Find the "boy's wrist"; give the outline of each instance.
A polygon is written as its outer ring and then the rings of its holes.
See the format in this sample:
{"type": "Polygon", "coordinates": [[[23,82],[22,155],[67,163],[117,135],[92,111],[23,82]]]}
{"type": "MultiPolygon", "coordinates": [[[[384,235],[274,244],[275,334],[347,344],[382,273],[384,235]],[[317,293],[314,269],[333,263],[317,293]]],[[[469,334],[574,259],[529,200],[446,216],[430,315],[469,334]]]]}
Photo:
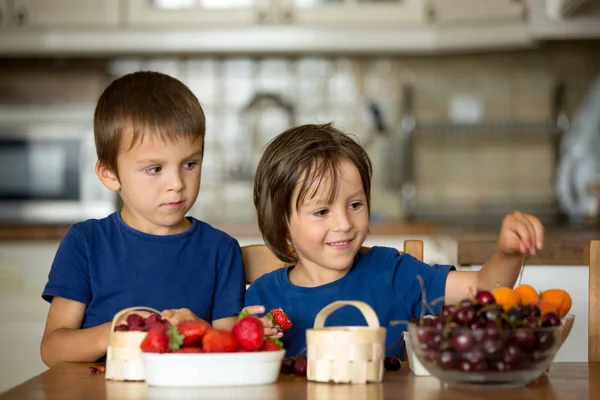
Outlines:
{"type": "Polygon", "coordinates": [[[109,337],[111,330],[112,322],[109,322],[102,325],[102,329],[100,330],[99,345],[99,350],[106,352],[108,347],[109,337]]]}

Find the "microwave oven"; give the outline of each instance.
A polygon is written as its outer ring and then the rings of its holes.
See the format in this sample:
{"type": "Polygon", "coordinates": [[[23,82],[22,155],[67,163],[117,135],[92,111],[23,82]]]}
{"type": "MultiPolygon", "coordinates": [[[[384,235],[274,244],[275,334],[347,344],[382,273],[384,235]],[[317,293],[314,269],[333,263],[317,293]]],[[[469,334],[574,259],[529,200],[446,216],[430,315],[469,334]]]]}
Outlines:
{"type": "Polygon", "coordinates": [[[74,121],[17,123],[7,124],[0,120],[0,222],[33,223],[71,223],[92,218],[102,218],[117,209],[117,195],[104,187],[95,174],[94,166],[97,159],[94,145],[93,130],[91,122],[74,121]]]}

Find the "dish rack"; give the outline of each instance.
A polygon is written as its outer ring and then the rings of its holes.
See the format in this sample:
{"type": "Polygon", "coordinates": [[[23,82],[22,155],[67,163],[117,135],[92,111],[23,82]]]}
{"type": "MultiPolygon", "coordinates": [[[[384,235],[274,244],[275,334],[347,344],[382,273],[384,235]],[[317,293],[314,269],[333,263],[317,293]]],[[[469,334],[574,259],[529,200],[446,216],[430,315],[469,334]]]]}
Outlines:
{"type": "Polygon", "coordinates": [[[562,113],[564,87],[557,85],[553,109],[550,118],[536,119],[499,119],[473,123],[454,123],[443,120],[419,120],[413,116],[411,110],[406,110],[401,119],[396,145],[390,146],[388,157],[389,171],[396,171],[388,177],[388,186],[401,190],[402,215],[408,220],[426,220],[438,222],[490,223],[499,221],[505,215],[517,209],[534,214],[546,224],[555,223],[563,217],[554,191],[556,170],[559,157],[559,145],[566,118],[562,113]]]}

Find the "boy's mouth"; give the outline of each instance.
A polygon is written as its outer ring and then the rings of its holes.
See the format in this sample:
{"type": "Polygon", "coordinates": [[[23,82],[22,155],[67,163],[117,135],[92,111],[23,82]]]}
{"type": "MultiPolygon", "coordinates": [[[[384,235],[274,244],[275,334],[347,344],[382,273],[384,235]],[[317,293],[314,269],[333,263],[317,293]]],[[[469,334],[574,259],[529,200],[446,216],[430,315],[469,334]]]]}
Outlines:
{"type": "Polygon", "coordinates": [[[343,250],[349,248],[353,240],[354,239],[347,239],[347,240],[332,242],[327,242],[326,245],[332,248],[337,249],[343,250]]]}
{"type": "Polygon", "coordinates": [[[176,209],[182,206],[184,202],[185,201],[177,201],[179,202],[164,203],[162,206],[166,208],[172,209],[176,209]]]}

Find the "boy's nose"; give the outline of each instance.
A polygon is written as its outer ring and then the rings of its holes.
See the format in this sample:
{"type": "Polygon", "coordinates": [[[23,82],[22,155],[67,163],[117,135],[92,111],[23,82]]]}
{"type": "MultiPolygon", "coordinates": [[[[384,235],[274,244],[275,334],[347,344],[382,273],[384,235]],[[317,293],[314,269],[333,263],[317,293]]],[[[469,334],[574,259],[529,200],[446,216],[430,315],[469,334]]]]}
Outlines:
{"type": "Polygon", "coordinates": [[[181,191],[184,187],[184,182],[180,173],[174,173],[170,179],[169,184],[169,190],[174,191],[181,191]]]}
{"type": "Polygon", "coordinates": [[[341,212],[337,214],[335,221],[335,230],[340,231],[347,231],[351,229],[352,227],[352,222],[347,212],[341,212]]]}

